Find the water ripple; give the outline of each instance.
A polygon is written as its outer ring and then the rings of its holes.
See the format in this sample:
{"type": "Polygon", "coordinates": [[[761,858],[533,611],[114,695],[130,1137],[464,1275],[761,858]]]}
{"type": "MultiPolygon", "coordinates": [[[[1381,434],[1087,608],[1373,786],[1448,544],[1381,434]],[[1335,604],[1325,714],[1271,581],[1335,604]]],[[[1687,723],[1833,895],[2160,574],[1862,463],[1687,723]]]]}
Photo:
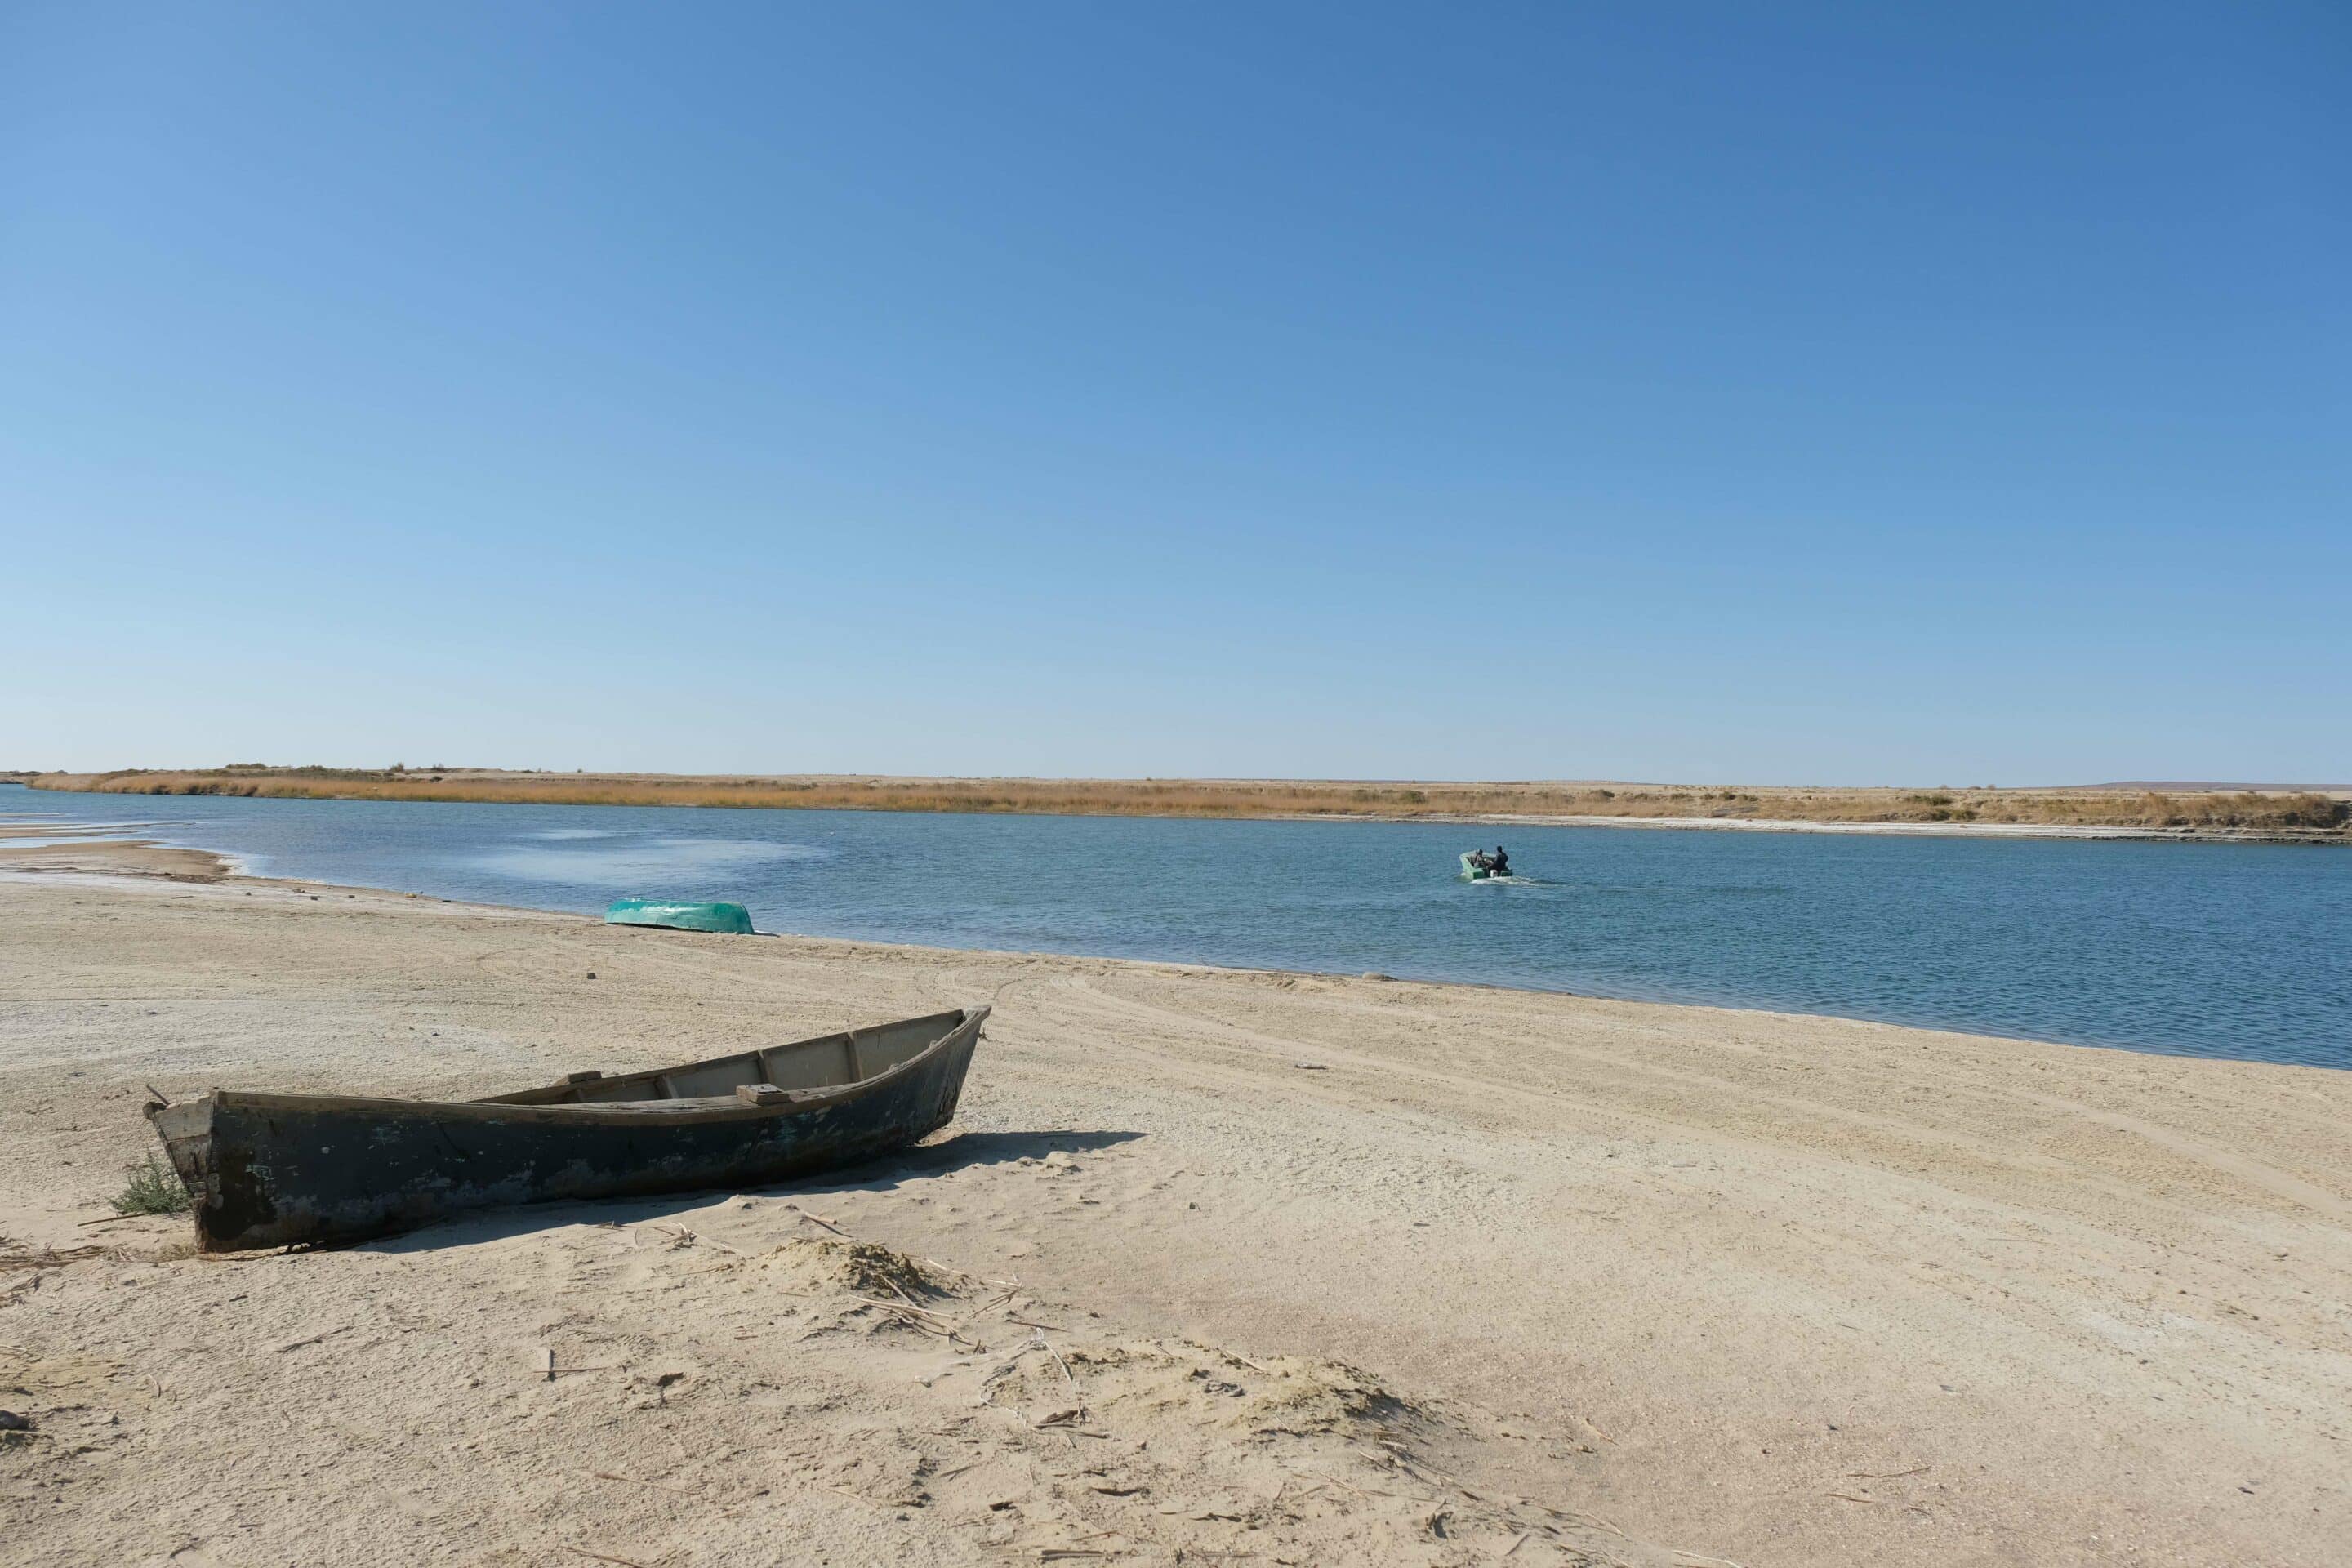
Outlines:
{"type": "Polygon", "coordinates": [[[186,797],[162,835],[142,797],[47,795],[0,785],[7,807],[58,805],[60,819],[141,831],[240,856],[272,873],[589,912],[624,895],[741,900],[762,929],[947,946],[1044,951],[1482,983],[1623,997],[1812,1012],[1968,1031],[2212,1056],[2352,1067],[2352,851],[2277,846],[1510,828],[1507,841],[1525,884],[1477,888],[1456,879],[1457,855],[1483,832],[1422,823],[1245,822],[186,797]]]}

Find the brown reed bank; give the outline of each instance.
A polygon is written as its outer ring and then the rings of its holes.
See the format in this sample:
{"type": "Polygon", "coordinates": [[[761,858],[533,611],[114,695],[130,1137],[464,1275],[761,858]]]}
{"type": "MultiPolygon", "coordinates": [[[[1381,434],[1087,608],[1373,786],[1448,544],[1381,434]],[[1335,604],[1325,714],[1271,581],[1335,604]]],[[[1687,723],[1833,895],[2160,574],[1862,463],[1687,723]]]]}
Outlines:
{"type": "Polygon", "coordinates": [[[1600,783],[1163,779],[918,778],[875,775],[721,776],[524,772],[450,767],[362,769],[239,764],[213,770],[18,774],[40,789],[131,794],[518,803],[1213,817],[1359,817],[1424,819],[1579,817],[1906,825],[1968,824],[2118,828],[2190,837],[2265,837],[2352,841],[2352,800],[2320,791],[2117,786],[1909,789],[1706,786],[1600,783]]]}

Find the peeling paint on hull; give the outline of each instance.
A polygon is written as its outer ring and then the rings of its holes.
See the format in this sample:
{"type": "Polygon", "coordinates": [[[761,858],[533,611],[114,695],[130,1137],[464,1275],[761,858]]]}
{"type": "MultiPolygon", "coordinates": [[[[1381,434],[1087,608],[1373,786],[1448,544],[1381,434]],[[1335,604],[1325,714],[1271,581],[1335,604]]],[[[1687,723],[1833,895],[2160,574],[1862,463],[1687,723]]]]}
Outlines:
{"type": "Polygon", "coordinates": [[[764,1185],[870,1157],[917,1141],[952,1119],[986,1008],[974,1008],[914,1057],[859,1081],[801,1091],[783,1106],[751,1105],[733,1096],[592,1103],[434,1102],[215,1090],[200,1100],[148,1109],[175,1167],[193,1195],[199,1249],[207,1252],[365,1239],[470,1210],[508,1205],[764,1185]]]}

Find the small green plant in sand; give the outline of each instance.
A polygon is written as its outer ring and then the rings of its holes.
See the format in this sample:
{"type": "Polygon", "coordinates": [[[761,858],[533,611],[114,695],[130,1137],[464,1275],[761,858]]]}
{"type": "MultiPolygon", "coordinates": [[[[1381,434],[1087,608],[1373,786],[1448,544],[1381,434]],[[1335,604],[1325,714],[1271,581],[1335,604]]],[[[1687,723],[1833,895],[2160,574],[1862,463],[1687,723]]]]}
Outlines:
{"type": "Polygon", "coordinates": [[[129,1177],[125,1188],[110,1201],[118,1215],[178,1214],[191,1211],[193,1199],[176,1173],[158,1161],[152,1152],[140,1163],[127,1167],[129,1177]]]}

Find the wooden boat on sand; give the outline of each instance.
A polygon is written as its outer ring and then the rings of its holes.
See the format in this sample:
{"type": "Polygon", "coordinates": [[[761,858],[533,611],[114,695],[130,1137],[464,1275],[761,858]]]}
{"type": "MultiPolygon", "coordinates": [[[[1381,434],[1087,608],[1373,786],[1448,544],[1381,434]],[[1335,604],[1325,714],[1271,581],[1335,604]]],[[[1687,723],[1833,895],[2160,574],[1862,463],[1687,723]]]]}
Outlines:
{"type": "Polygon", "coordinates": [[[546,1086],[463,1103],[215,1089],[194,1100],[150,1103],[146,1111],[192,1198],[201,1252],[362,1239],[483,1206],[769,1184],[911,1143],[951,1120],[987,1006],[933,1015],[663,1069],[611,1076],[590,1070],[546,1086]]]}

